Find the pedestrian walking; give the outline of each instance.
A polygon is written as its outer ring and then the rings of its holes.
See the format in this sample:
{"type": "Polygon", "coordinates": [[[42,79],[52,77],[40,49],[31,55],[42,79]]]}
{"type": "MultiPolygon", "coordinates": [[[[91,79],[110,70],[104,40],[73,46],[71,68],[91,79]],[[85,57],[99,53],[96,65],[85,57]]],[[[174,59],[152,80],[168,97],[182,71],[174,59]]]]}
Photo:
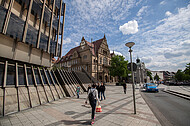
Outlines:
{"type": "Polygon", "coordinates": [[[97,101],[99,105],[100,103],[98,96],[98,92],[96,88],[96,86],[97,85],[93,84],[91,89],[89,89],[88,95],[86,99],[85,104],[87,104],[87,101],[88,99],[92,109],[91,121],[91,124],[94,124],[95,118],[95,111],[96,107],[96,103],[97,101]]]}
{"type": "Polygon", "coordinates": [[[125,82],[123,84],[124,94],[126,94],[126,90],[127,86],[125,82]]]}
{"type": "Polygon", "coordinates": [[[100,91],[101,95],[101,99],[102,101],[104,96],[104,101],[106,99],[105,96],[105,91],[106,89],[104,84],[102,83],[101,82],[100,91]],[[102,96],[103,94],[103,98],[102,96]]]}
{"type": "Polygon", "coordinates": [[[76,88],[77,98],[79,98],[80,88],[80,86],[78,84],[76,88]]]}
{"type": "Polygon", "coordinates": [[[98,97],[100,100],[100,84],[98,83],[96,87],[96,88],[98,92],[98,97]]]}

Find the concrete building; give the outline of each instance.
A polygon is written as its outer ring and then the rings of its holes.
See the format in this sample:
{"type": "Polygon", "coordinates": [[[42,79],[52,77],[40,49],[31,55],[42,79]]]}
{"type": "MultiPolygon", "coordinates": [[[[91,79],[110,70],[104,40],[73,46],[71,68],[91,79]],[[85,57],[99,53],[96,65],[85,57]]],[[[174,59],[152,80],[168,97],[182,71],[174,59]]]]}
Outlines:
{"type": "Polygon", "coordinates": [[[62,57],[57,65],[59,67],[61,67],[69,71],[82,71],[82,69],[83,69],[88,72],[88,74],[92,76],[99,81],[106,82],[111,82],[115,81],[115,79],[109,75],[109,72],[108,67],[110,66],[110,62],[111,58],[110,52],[105,35],[104,36],[104,37],[98,40],[92,42],[88,42],[83,36],[82,38],[79,46],[72,48],[66,55],[62,57]]]}
{"type": "Polygon", "coordinates": [[[147,82],[147,70],[143,61],[142,63],[138,57],[136,60],[136,62],[137,68],[135,72],[134,73],[134,78],[136,83],[138,83],[142,84],[147,82]]]}

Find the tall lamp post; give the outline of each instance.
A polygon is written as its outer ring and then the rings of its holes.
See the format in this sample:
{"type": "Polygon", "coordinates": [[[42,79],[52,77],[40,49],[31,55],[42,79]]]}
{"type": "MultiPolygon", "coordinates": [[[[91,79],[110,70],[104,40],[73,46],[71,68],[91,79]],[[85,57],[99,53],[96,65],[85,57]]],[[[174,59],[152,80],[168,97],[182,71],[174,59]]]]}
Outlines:
{"type": "Polygon", "coordinates": [[[132,81],[133,95],[134,109],[134,114],[136,114],[136,108],[135,97],[135,93],[134,82],[134,78],[133,65],[132,60],[132,56],[131,52],[132,54],[132,49],[131,49],[134,44],[135,46],[135,43],[133,42],[129,42],[124,45],[128,47],[129,47],[130,56],[131,66],[132,77],[132,81]]]}

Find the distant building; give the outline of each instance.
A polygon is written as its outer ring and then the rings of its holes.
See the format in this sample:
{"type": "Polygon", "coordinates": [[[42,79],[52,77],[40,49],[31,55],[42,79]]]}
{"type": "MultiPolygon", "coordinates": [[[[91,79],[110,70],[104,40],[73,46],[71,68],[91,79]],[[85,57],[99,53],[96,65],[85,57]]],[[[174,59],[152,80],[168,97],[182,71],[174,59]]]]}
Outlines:
{"type": "Polygon", "coordinates": [[[57,64],[58,67],[61,67],[69,71],[82,71],[82,69],[83,69],[88,72],[88,73],[99,81],[106,82],[111,82],[115,81],[115,79],[109,75],[109,72],[108,67],[110,66],[110,62],[111,58],[110,51],[108,47],[107,40],[104,34],[104,37],[101,39],[91,42],[86,41],[84,37],[82,37],[81,41],[79,46],[73,48],[64,56],[63,56],[57,64]]]}
{"type": "Polygon", "coordinates": [[[137,69],[134,73],[134,78],[136,83],[143,83],[147,82],[147,70],[143,61],[142,63],[138,57],[136,60],[137,69]]]}

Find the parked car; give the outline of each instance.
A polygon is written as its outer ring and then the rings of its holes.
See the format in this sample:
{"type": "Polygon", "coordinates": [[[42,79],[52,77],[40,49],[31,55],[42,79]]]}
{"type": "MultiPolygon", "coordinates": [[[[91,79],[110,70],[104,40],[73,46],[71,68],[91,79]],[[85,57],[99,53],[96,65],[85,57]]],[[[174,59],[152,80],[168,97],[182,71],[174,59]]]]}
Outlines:
{"type": "Polygon", "coordinates": [[[156,84],[152,83],[146,83],[145,86],[145,88],[147,92],[159,92],[158,88],[157,88],[156,84]]]}

